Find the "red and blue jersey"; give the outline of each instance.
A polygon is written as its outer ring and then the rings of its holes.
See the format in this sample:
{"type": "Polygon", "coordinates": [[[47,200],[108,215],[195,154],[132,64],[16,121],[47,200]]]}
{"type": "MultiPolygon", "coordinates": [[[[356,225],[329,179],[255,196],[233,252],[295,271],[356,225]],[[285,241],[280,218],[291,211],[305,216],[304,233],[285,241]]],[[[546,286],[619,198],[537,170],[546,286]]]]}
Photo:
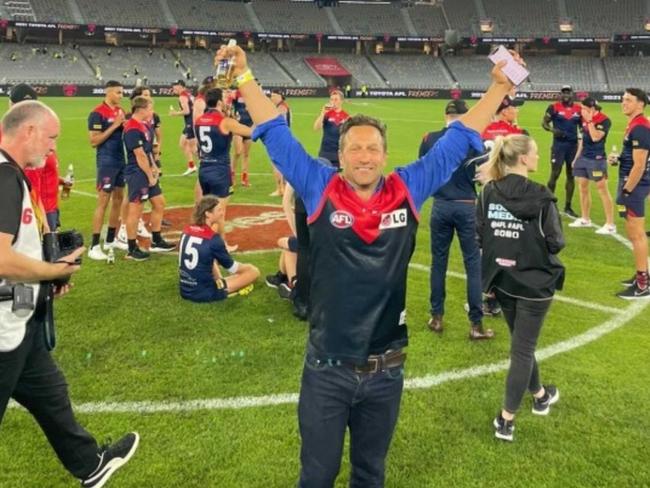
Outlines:
{"type": "Polygon", "coordinates": [[[593,125],[596,130],[604,132],[605,134],[602,139],[596,142],[592,140],[587,122],[583,120],[582,125],[583,143],[581,155],[583,157],[591,159],[605,159],[606,155],[606,151],[605,146],[608,133],[611,128],[611,120],[606,115],[601,112],[596,112],[593,117],[592,120],[593,125]]]}
{"type": "Polygon", "coordinates": [[[209,109],[195,121],[195,132],[199,142],[199,157],[202,165],[230,165],[230,148],[232,140],[232,133],[224,134],[219,126],[225,117],[221,112],[213,109],[209,109]]]}
{"type": "Polygon", "coordinates": [[[619,160],[619,181],[622,181],[628,177],[634,164],[633,157],[633,150],[638,149],[649,150],[643,174],[639,184],[647,185],[650,184],[650,122],[643,114],[639,114],[630,121],[625,132],[624,137],[622,151],[619,160]]]}
{"type": "Polygon", "coordinates": [[[553,139],[554,143],[561,142],[571,143],[573,144],[577,143],[578,133],[578,129],[581,124],[581,106],[577,103],[573,103],[566,105],[561,102],[557,102],[549,105],[546,111],[546,115],[550,117],[554,129],[558,130],[562,132],[562,136],[554,135],[553,139]]]}
{"type": "Polygon", "coordinates": [[[151,164],[153,147],[153,138],[149,123],[141,122],[134,118],[130,118],[125,124],[123,137],[125,146],[127,153],[127,173],[132,173],[139,169],[135,152],[136,148],[142,148],[151,164]]]}
{"type": "MultiPolygon", "coordinates": [[[[155,133],[156,129],[160,128],[161,124],[161,120],[158,114],[154,112],[152,119],[144,122],[148,129],[151,137],[151,141],[156,142],[156,137],[155,133]]],[[[127,121],[131,119],[132,116],[131,112],[125,116],[127,121]]]]}
{"type": "Polygon", "coordinates": [[[206,225],[189,225],[184,230],[181,238],[179,250],[179,263],[180,293],[183,298],[198,302],[207,302],[221,299],[221,294],[216,285],[213,273],[213,264],[216,260],[220,266],[232,271],[236,264],[227,251],[223,239],[206,225]]]}
{"type": "Polygon", "coordinates": [[[239,90],[237,90],[233,96],[233,101],[232,105],[234,110],[237,115],[238,121],[242,124],[251,127],[253,123],[252,119],[247,109],[244,99],[239,90]]]}
{"type": "Polygon", "coordinates": [[[340,126],[350,117],[348,113],[342,110],[338,111],[332,109],[327,111],[324,115],[323,120],[323,134],[320,148],[318,156],[337,163],[339,159],[338,150],[339,152],[339,146],[340,126]]]}
{"type": "Polygon", "coordinates": [[[446,183],[470,150],[482,151],[483,145],[478,133],[467,128],[458,122],[452,123],[440,141],[421,158],[407,166],[399,168],[381,180],[376,193],[365,202],[334,168],[326,166],[308,154],[290,132],[283,117],[279,116],[254,128],[253,139],[262,139],[270,158],[304,202],[310,227],[311,254],[310,259],[311,281],[310,345],[320,356],[363,364],[369,355],[404,346],[407,342],[405,302],[408,262],[413,252],[420,209],[429,196],[446,183]]]}
{"type": "MultiPolygon", "coordinates": [[[[124,149],[122,142],[122,135],[123,131],[122,127],[118,127],[105,141],[96,147],[96,162],[97,166],[110,167],[121,167],[125,164],[124,149]]],[[[111,107],[105,101],[93,109],[88,118],[88,131],[104,132],[109,128],[120,114],[124,115],[124,110],[120,107],[111,107]]]]}
{"type": "Polygon", "coordinates": [[[194,98],[192,94],[189,90],[185,90],[179,94],[179,108],[183,109],[181,102],[181,98],[186,98],[188,103],[189,113],[184,115],[183,116],[185,126],[192,127],[193,117],[193,110],[194,98]]]}

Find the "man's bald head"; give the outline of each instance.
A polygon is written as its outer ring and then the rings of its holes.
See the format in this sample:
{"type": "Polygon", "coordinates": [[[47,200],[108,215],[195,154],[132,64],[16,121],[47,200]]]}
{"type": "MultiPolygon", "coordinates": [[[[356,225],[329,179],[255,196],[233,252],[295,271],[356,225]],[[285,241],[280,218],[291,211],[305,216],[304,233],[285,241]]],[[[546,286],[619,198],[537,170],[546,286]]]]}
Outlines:
{"type": "Polygon", "coordinates": [[[36,167],[41,167],[44,163],[45,158],[48,154],[56,149],[56,141],[59,135],[60,125],[58,117],[55,112],[40,101],[23,101],[12,106],[2,119],[2,140],[1,145],[4,150],[8,152],[21,167],[29,166],[36,167]]]}
{"type": "Polygon", "coordinates": [[[55,112],[40,101],[22,101],[12,106],[2,119],[2,131],[3,137],[11,137],[15,135],[21,127],[30,126],[40,126],[46,122],[51,122],[53,118],[58,124],[58,117],[55,112]]]}

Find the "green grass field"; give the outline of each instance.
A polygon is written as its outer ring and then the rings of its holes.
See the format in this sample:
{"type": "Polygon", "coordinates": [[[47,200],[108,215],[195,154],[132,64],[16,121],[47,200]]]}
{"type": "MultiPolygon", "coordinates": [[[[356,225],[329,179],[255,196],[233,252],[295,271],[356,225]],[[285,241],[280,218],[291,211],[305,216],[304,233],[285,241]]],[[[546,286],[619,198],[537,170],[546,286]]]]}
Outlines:
{"type": "MultiPolygon", "coordinates": [[[[518,417],[515,444],[503,444],[493,438],[491,422],[503,396],[505,370],[480,375],[483,366],[502,362],[508,358],[509,340],[503,319],[486,319],[486,325],[497,330],[495,341],[470,344],[464,304],[464,280],[449,276],[444,337],[432,336],[425,325],[428,318],[429,203],[425,206],[409,277],[408,308],[410,343],[406,375],[409,388],[404,393],[400,418],[387,464],[388,487],[541,486],[576,487],[650,487],[650,468],[647,461],[650,435],[648,368],[648,313],[642,304],[631,305],[615,297],[620,281],[633,273],[632,253],[614,238],[594,235],[593,229],[565,229],[567,245],[561,256],[568,269],[563,297],[579,301],[557,300],[552,307],[540,340],[542,378],[558,385],[563,396],[548,418],[532,416],[528,397],[518,417]],[[455,369],[459,375],[443,375],[455,369]]],[[[291,487],[297,482],[299,443],[295,402],[238,408],[244,402],[218,400],[297,393],[307,328],[291,316],[290,307],[260,280],[252,294],[218,304],[200,305],[183,302],[178,295],[176,257],[157,255],[145,263],[120,260],[112,267],[86,259],[75,279],[75,290],[57,302],[58,346],[54,353],[68,380],[81,422],[101,440],[136,429],[141,435],[141,445],[133,460],[111,480],[110,487],[291,487]],[[136,412],[123,402],[146,402],[162,411],[136,412]],[[191,400],[213,400],[193,409],[191,400]]],[[[0,430],[0,487],[66,487],[76,483],[58,462],[34,420],[21,409],[9,409],[0,430]]],[[[60,115],[63,127],[58,148],[62,174],[69,163],[75,163],[76,192],[61,204],[63,228],[79,228],[88,240],[94,203],[94,154],[87,141],[86,116],[100,99],[45,99],[60,115]]],[[[389,167],[414,160],[422,133],[442,127],[444,101],[350,100],[346,110],[378,116],[388,124],[389,167]]],[[[251,188],[238,187],[232,203],[268,203],[273,186],[270,165],[260,144],[253,146],[251,188]]],[[[533,178],[544,183],[548,175],[550,137],[539,127],[546,103],[530,102],[521,108],[519,124],[530,131],[540,145],[540,170],[533,178]]],[[[163,116],[163,162],[166,175],[180,174],[185,167],[177,144],[181,120],[165,116],[170,99],[160,99],[158,110],[163,116]]],[[[320,135],[310,129],[323,100],[291,99],[295,133],[311,153],[317,152],[320,135]]],[[[168,206],[186,206],[192,203],[194,178],[164,178],[168,206]]],[[[620,146],[625,123],[617,104],[603,108],[614,121],[607,147],[620,146]]],[[[239,257],[260,267],[263,275],[276,271],[276,251],[239,257]]],[[[461,254],[455,243],[449,265],[452,272],[463,273],[461,254]]],[[[345,455],[336,487],[347,486],[349,466],[345,455]]],[[[592,220],[603,223],[602,208],[595,191],[592,220]]],[[[558,186],[561,206],[564,202],[564,177],[558,186]]],[[[577,191],[573,208],[579,209],[577,191]]],[[[609,183],[614,190],[616,174],[609,183]]]]}

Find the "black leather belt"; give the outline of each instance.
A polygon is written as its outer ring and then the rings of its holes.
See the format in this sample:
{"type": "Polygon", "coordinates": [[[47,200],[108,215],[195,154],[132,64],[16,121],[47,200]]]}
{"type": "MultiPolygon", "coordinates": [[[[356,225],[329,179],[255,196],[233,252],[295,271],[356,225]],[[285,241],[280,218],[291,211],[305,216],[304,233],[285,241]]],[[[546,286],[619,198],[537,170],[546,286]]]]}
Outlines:
{"type": "Polygon", "coordinates": [[[377,355],[370,355],[366,363],[361,365],[350,363],[343,363],[343,365],[350,367],[357,373],[374,373],[401,366],[404,364],[406,357],[406,353],[401,348],[396,350],[390,350],[383,354],[377,355]]]}

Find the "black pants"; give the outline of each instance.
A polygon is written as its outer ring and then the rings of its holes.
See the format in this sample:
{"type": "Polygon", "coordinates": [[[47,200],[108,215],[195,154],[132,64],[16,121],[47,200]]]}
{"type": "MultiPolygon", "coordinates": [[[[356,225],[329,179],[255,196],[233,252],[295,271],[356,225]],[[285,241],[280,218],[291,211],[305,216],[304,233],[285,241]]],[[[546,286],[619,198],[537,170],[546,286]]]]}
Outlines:
{"type": "Polygon", "coordinates": [[[9,352],[0,352],[0,423],[6,410],[9,399],[13,398],[30,412],[38,422],[63,465],[75,477],[84,478],[96,468],[98,463],[98,445],[94,438],[79,425],[73,414],[65,378],[44,346],[43,327],[41,323],[29,323],[25,336],[18,348],[9,352]]]}
{"type": "Polygon", "coordinates": [[[296,273],[297,277],[296,288],[295,303],[303,306],[309,306],[310,276],[309,270],[310,242],[309,230],[307,222],[307,213],[302,199],[296,197],[295,206],[295,219],[298,245],[297,260],[297,269],[296,273]]]}
{"type": "Polygon", "coordinates": [[[532,393],[538,392],[541,386],[538,367],[535,357],[536,344],[546,315],[549,309],[552,300],[537,301],[515,298],[496,289],[496,297],[500,304],[511,334],[510,366],[506,380],[506,389],[504,403],[504,410],[514,414],[518,410],[526,390],[532,393]]]}
{"type": "Polygon", "coordinates": [[[575,179],[573,175],[572,163],[575,157],[577,149],[577,144],[569,142],[558,142],[554,141],[551,150],[551,173],[547,185],[550,190],[555,193],[556,184],[561,174],[563,167],[566,167],[565,200],[565,209],[570,208],[575,188],[575,179]]]}

